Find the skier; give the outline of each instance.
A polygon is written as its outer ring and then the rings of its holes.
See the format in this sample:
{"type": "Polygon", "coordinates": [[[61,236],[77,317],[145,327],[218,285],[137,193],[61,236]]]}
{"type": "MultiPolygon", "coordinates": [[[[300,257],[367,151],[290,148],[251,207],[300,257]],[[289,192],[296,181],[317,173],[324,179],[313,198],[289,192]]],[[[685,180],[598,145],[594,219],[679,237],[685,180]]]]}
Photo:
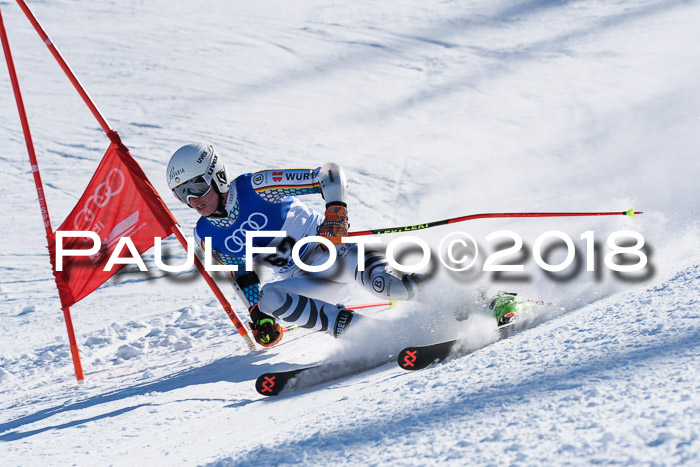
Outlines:
{"type": "MultiPolygon", "coordinates": [[[[358,271],[358,244],[342,244],[340,239],[348,233],[347,192],[346,176],[339,165],[330,162],[316,169],[276,169],[244,174],[232,180],[221,157],[209,143],[196,143],[182,146],[171,157],[166,174],[169,186],[179,200],[197,211],[201,216],[194,230],[197,245],[203,245],[206,238],[211,237],[212,257],[224,265],[237,265],[238,270],[232,274],[234,288],[249,310],[252,334],[260,346],[271,347],[281,340],[283,331],[277,320],[314,330],[323,330],[339,338],[359,317],[339,303],[356,283],[382,299],[400,300],[415,299],[421,279],[415,274],[407,274],[400,277],[391,272],[384,257],[376,253],[365,254],[365,271],[358,271]],[[336,248],[337,260],[329,269],[319,272],[305,272],[292,260],[292,248],[300,239],[314,235],[328,238],[336,248]],[[256,247],[274,247],[274,253],[252,255],[254,262],[273,268],[283,279],[260,286],[260,279],[254,271],[246,269],[245,237],[249,231],[286,231],[285,238],[256,237],[252,244],[256,247]],[[323,217],[303,204],[296,196],[320,193],[327,205],[323,217]]],[[[299,251],[299,258],[309,266],[324,264],[329,252],[318,242],[304,244],[299,251]]]]}

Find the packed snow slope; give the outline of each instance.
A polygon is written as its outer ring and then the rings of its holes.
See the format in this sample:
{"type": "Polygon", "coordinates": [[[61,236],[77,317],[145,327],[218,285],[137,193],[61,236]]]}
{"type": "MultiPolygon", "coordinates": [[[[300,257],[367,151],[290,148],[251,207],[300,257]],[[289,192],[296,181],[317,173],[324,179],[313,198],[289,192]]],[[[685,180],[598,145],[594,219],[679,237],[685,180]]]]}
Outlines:
{"type": "MultiPolygon", "coordinates": [[[[700,1],[442,1],[358,2],[328,1],[35,1],[28,4],[187,232],[197,217],[169,194],[164,174],[170,153],[186,142],[205,140],[215,144],[233,174],[280,167],[316,167],[329,160],[342,164],[349,178],[352,230],[413,224],[479,212],[642,210],[643,216],[564,219],[480,220],[416,233],[436,250],[444,235],[465,230],[483,247],[478,265],[467,273],[451,273],[433,260],[424,303],[370,312],[380,322],[342,343],[324,335],[291,331],[279,347],[251,355],[205,284],[194,272],[172,276],[152,268],[145,274],[130,266],[71,310],[87,378],[82,385],[75,384],[63,319],[45,246],[45,236],[9,78],[0,71],[0,162],[4,183],[0,277],[0,454],[3,465],[170,465],[401,464],[558,464],[697,465],[700,461],[699,287],[700,145],[700,1]],[[338,363],[356,356],[379,367],[269,400],[258,395],[252,383],[259,374],[325,359],[338,363]],[[509,290],[554,304],[519,334],[495,343],[495,324],[475,295],[482,288],[509,290]],[[402,347],[459,335],[470,336],[475,352],[419,372],[406,373],[388,359],[402,347]],[[603,262],[610,233],[628,229],[643,234],[648,264],[639,274],[614,274],[603,262]],[[532,257],[534,239],[551,229],[566,232],[576,244],[576,262],[562,273],[544,274],[532,257]],[[504,228],[522,235],[526,248],[506,260],[526,265],[522,274],[482,273],[484,257],[498,248],[484,236],[504,228]],[[595,272],[586,271],[587,247],[580,235],[589,230],[595,233],[595,272]]],[[[25,100],[55,229],[76,203],[109,143],[14,1],[0,0],[25,100]]],[[[185,260],[175,240],[167,239],[173,263],[185,260]]],[[[547,258],[554,265],[565,258],[561,242],[547,258]]],[[[358,289],[346,303],[370,302],[373,298],[358,289]]],[[[235,309],[246,315],[230,287],[220,280],[235,309]]],[[[313,207],[322,209],[321,198],[306,197],[313,207]]]]}

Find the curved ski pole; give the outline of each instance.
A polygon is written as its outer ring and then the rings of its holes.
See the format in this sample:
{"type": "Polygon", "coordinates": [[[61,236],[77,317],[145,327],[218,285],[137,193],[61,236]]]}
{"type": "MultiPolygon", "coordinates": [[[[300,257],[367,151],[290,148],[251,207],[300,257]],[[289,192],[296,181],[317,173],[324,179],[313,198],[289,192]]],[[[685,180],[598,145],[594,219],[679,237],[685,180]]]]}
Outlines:
{"type": "Polygon", "coordinates": [[[626,211],[606,212],[573,212],[509,213],[489,213],[475,214],[452,218],[420,224],[385,228],[351,232],[347,233],[347,237],[371,235],[403,232],[419,230],[471,220],[489,218],[513,218],[536,217],[570,217],[593,216],[607,216],[624,215],[632,217],[636,214],[644,214],[642,212],[631,209],[626,211]]]}

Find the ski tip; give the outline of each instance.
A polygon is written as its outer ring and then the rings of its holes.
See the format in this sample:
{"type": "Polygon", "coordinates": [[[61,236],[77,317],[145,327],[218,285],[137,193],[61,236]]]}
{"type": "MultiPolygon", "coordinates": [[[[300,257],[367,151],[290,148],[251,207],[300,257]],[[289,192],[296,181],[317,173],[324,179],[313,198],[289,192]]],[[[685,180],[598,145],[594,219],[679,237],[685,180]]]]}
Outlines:
{"type": "Polygon", "coordinates": [[[261,395],[266,396],[275,396],[280,394],[284,391],[290,391],[296,389],[296,383],[295,378],[302,373],[320,367],[320,364],[310,366],[306,366],[286,371],[264,373],[257,378],[255,382],[256,391],[261,395]]]}
{"type": "Polygon", "coordinates": [[[273,396],[278,395],[281,390],[284,386],[283,384],[278,384],[278,375],[267,373],[262,375],[256,380],[255,387],[257,392],[262,395],[267,396],[273,396]]]}
{"type": "Polygon", "coordinates": [[[406,348],[401,351],[397,357],[397,362],[400,367],[405,370],[414,370],[419,369],[416,365],[418,349],[412,348],[406,348]]]}

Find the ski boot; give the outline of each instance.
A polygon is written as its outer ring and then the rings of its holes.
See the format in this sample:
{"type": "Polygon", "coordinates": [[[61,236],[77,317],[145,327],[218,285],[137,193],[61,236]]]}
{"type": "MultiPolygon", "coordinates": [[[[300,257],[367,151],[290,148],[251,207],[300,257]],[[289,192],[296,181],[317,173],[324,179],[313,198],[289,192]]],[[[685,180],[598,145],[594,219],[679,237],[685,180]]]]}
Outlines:
{"type": "Polygon", "coordinates": [[[348,310],[342,305],[338,305],[338,314],[336,318],[335,323],[329,330],[334,338],[340,338],[349,327],[351,322],[356,316],[352,310],[348,310]]]}
{"type": "Polygon", "coordinates": [[[493,310],[495,318],[497,319],[498,326],[506,325],[514,320],[520,310],[516,303],[515,297],[518,293],[506,292],[500,291],[492,300],[489,308],[493,310]]]}
{"type": "Polygon", "coordinates": [[[249,310],[250,316],[253,321],[248,323],[255,341],[263,347],[271,347],[279,343],[283,336],[283,328],[277,323],[276,323],[274,318],[263,313],[259,309],[258,304],[254,304],[249,310]]]}

